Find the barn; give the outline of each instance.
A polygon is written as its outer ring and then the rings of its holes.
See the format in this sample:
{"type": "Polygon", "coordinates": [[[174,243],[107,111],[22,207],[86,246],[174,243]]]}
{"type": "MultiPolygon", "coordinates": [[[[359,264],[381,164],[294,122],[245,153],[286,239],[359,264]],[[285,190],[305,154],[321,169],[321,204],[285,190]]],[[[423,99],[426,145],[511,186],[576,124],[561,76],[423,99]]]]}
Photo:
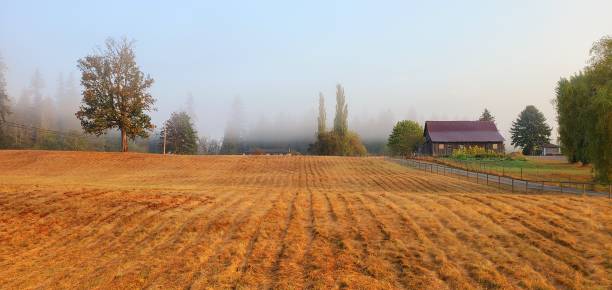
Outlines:
{"type": "Polygon", "coordinates": [[[420,151],[424,154],[435,156],[448,156],[452,154],[453,150],[462,147],[477,146],[502,153],[504,152],[504,139],[498,130],[494,122],[490,121],[426,121],[424,131],[424,136],[425,142],[420,151]]]}

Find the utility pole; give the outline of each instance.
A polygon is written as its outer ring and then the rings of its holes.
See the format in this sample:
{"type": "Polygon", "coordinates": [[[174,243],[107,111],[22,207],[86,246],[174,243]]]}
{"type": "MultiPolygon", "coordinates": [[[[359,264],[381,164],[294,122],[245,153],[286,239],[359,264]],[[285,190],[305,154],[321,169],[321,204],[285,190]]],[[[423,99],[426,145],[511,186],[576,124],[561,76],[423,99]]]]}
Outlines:
{"type": "Polygon", "coordinates": [[[166,143],[167,131],[168,130],[164,129],[163,150],[163,155],[167,154],[166,153],[166,143]]]}

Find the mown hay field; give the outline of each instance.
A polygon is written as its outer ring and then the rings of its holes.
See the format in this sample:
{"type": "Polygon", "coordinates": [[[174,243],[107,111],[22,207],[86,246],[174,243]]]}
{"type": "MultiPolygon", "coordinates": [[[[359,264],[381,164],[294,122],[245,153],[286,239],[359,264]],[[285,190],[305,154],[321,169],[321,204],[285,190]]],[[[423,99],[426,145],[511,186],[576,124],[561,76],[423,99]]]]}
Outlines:
{"type": "Polygon", "coordinates": [[[612,202],[606,198],[559,195],[521,195],[501,192],[494,188],[402,167],[377,158],[281,156],[167,156],[139,154],[27,151],[0,151],[0,289],[90,288],[221,289],[228,288],[405,289],[610,289],[612,272],[612,202]]]}

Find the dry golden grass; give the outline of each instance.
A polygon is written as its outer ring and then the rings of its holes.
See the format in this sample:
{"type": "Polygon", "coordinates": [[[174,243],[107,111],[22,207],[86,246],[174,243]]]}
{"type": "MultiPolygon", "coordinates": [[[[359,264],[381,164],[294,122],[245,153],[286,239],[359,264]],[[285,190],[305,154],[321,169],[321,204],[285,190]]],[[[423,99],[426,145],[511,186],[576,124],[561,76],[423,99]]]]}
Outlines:
{"type": "Polygon", "coordinates": [[[376,289],[404,288],[411,289],[554,289],[610,289],[612,272],[612,203],[606,198],[548,195],[513,195],[485,186],[405,168],[373,158],[256,156],[194,157],[133,154],[15,151],[0,152],[0,287],[11,289],[38,288],[237,288],[305,288],[322,289],[345,288],[376,289]]]}

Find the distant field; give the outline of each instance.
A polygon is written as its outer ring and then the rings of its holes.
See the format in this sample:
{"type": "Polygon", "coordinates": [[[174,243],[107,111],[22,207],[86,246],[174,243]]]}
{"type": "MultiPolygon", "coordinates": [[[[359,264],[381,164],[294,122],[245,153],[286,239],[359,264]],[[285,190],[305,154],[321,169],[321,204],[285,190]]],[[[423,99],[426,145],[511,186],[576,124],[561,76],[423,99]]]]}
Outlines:
{"type": "Polygon", "coordinates": [[[448,158],[444,158],[438,159],[439,161],[456,166],[494,173],[519,178],[534,180],[554,180],[588,182],[592,182],[592,166],[588,165],[582,165],[579,163],[574,164],[568,163],[563,156],[527,156],[524,161],[518,160],[469,160],[459,161],[448,158]]]}
{"type": "Polygon", "coordinates": [[[25,151],[0,151],[0,288],[18,289],[31,288],[237,288],[391,289],[506,289],[519,288],[542,289],[610,289],[612,273],[612,203],[608,198],[550,195],[515,195],[465,181],[409,169],[375,158],[252,156],[187,157],[138,154],[25,151]]]}

